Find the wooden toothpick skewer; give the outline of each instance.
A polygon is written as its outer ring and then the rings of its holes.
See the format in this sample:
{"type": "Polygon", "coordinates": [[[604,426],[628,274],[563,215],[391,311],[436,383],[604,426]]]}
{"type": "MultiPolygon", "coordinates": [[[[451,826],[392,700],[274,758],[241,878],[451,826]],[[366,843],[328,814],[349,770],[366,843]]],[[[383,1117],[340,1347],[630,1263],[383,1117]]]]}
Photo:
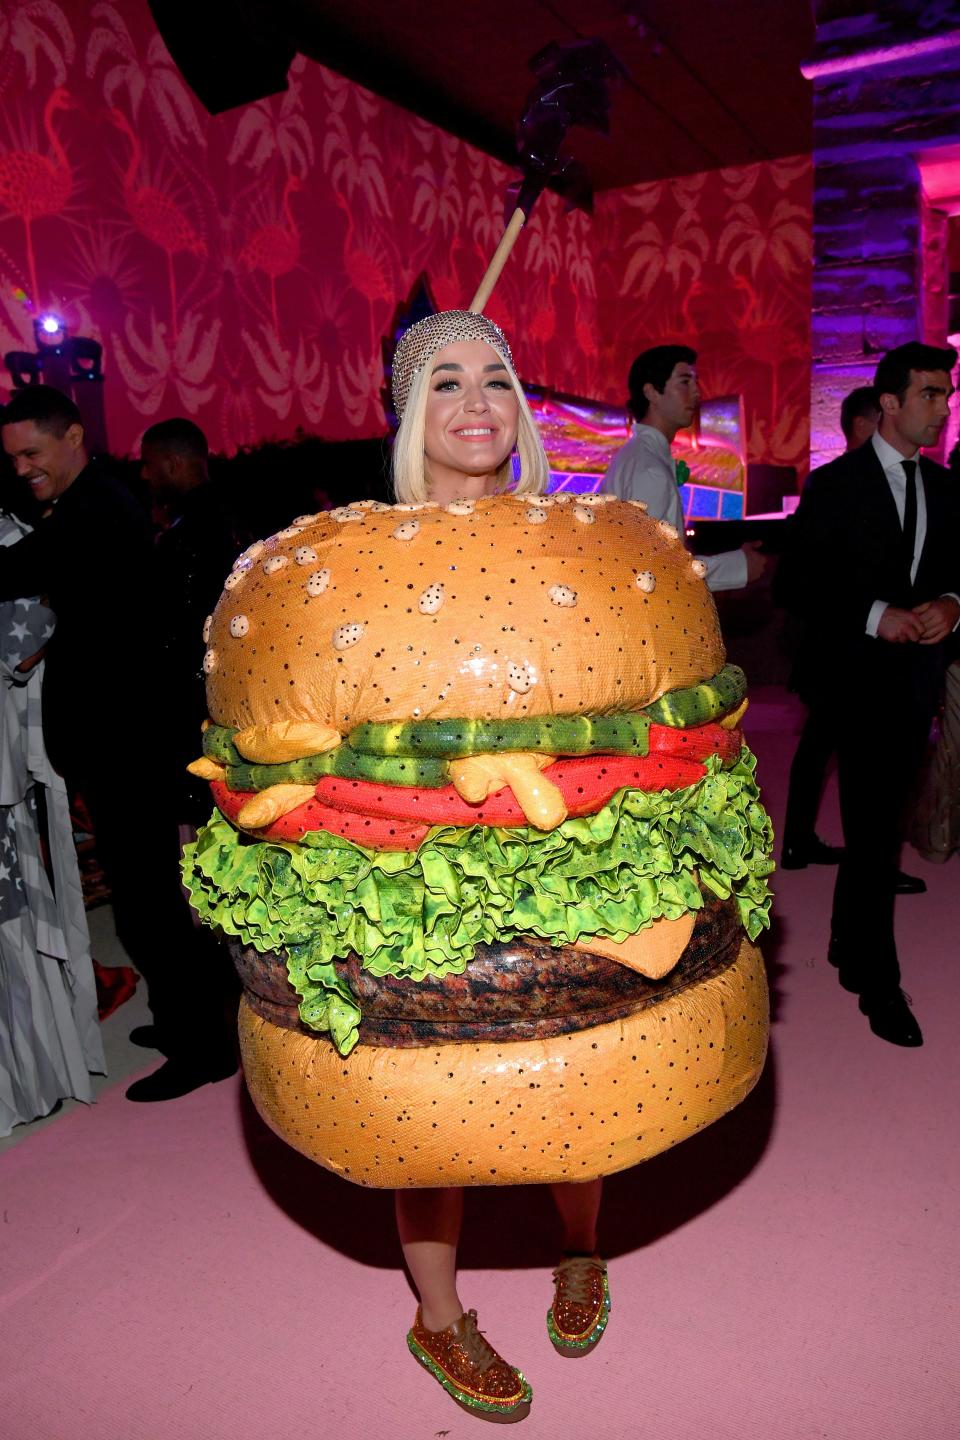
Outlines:
{"type": "Polygon", "coordinates": [[[469,306],[471,312],[482,313],[526,220],[526,215],[518,207],[513,213],[481,282],[469,306]]]}

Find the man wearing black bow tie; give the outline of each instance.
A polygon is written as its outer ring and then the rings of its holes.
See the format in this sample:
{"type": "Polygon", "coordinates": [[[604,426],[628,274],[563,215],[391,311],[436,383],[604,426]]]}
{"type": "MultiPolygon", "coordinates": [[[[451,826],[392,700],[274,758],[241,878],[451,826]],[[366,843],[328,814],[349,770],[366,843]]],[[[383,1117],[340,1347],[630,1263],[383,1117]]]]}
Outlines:
{"type": "Polygon", "coordinates": [[[960,492],[950,472],[919,453],[938,441],[947,419],[956,351],[911,341],[882,357],[874,380],[882,417],[873,438],[809,476],[777,584],[781,599],[805,624],[801,669],[811,704],[828,708],[836,727],[839,789],[846,850],[837,873],[829,954],[844,987],[858,995],[873,1032],[894,1044],[920,1046],[921,1031],[903,993],[893,931],[894,900],[903,811],[909,788],[921,761],[941,682],[943,641],[960,623],[960,492]]]}

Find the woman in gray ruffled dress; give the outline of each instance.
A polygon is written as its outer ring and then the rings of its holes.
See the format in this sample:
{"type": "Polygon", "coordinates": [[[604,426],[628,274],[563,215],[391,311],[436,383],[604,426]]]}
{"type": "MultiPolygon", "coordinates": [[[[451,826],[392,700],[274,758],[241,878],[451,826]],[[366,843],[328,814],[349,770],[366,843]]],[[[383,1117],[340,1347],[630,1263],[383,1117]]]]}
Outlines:
{"type": "Polygon", "coordinates": [[[927,860],[936,863],[944,863],[960,849],[960,657],[955,636],[951,643],[953,657],[946,670],[943,710],[938,718],[935,737],[922,775],[909,825],[909,838],[914,848],[927,860]]]}
{"type": "MultiPolygon", "coordinates": [[[[65,786],[46,758],[41,726],[42,650],[53,632],[56,617],[38,598],[0,602],[0,1136],[8,1135],[16,1125],[48,1114],[64,1097],[93,1102],[91,1074],[105,1071],[88,931],[65,786]],[[49,876],[41,848],[41,824],[47,844],[49,876]]],[[[10,514],[0,511],[0,546],[15,544],[30,528],[10,514]]]]}

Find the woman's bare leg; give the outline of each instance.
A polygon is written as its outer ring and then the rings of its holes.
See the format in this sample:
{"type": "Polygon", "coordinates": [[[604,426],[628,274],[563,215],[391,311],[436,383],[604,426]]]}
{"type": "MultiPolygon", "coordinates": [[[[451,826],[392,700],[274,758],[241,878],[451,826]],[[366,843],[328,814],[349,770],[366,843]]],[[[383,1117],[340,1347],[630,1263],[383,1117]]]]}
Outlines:
{"type": "Polygon", "coordinates": [[[550,1187],[563,1227],[563,1251],[591,1255],[597,1252],[597,1224],[602,1194],[603,1182],[601,1178],[592,1181],[559,1183],[550,1187]]]}
{"type": "Polygon", "coordinates": [[[398,1232],[406,1263],[421,1301],[423,1322],[427,1329],[434,1331],[444,1330],[465,1312],[457,1292],[456,1258],[463,1211],[463,1190],[458,1188],[399,1190],[395,1192],[398,1232]]]}

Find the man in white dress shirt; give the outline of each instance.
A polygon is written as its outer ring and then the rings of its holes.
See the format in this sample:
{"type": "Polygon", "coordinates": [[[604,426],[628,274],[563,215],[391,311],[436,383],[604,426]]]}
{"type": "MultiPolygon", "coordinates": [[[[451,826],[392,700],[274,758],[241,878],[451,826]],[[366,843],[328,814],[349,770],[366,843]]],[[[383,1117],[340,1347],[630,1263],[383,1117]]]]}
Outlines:
{"type": "MultiPolygon", "coordinates": [[[[652,517],[670,522],[682,536],[686,527],[671,446],[678,431],[691,425],[700,399],[695,365],[697,352],[683,345],[662,345],[643,351],[634,361],[628,376],[628,409],[634,421],[632,438],[619,450],[606,473],[603,489],[620,499],[643,501],[652,517]]],[[[759,542],[749,542],[738,549],[717,555],[700,557],[707,567],[706,584],[715,591],[741,588],[762,575],[767,565],[766,557],[759,553],[759,542]]]]}
{"type": "Polygon", "coordinates": [[[902,991],[893,928],[894,898],[904,805],[923,755],[942,680],[944,642],[960,621],[960,494],[955,476],[920,453],[937,442],[946,422],[956,351],[913,342],[889,352],[879,363],[874,381],[882,416],[877,431],[867,443],[813,472],[807,482],[778,578],[779,598],[804,622],[804,652],[799,659],[804,699],[831,711],[836,729],[839,786],[846,850],[837,873],[828,957],[838,969],[841,984],[858,995],[873,1032],[894,1044],[917,1046],[923,1037],[902,991]]]}

